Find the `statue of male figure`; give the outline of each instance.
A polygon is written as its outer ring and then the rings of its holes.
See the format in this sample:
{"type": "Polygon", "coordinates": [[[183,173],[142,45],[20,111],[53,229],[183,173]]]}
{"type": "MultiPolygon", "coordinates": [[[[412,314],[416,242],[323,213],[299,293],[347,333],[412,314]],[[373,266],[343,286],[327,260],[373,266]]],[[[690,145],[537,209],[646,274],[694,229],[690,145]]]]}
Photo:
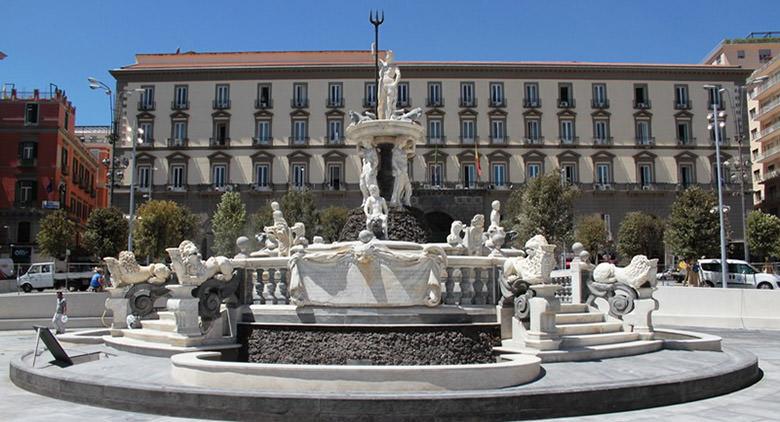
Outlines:
{"type": "Polygon", "coordinates": [[[377,178],[379,163],[378,155],[374,146],[369,142],[362,142],[357,145],[359,155],[362,157],[362,166],[359,181],[359,187],[361,191],[363,199],[361,205],[365,205],[367,198],[370,196],[369,187],[378,183],[377,178]]]}
{"type": "Polygon", "coordinates": [[[385,238],[387,238],[387,228],[388,208],[385,199],[380,196],[378,186],[374,184],[369,186],[369,189],[371,196],[368,197],[364,206],[364,212],[366,216],[366,226],[369,231],[372,231],[373,224],[377,219],[380,220],[385,238]]]}
{"type": "Polygon", "coordinates": [[[379,81],[377,110],[378,114],[377,119],[391,119],[395,110],[397,99],[397,86],[400,81],[401,74],[399,69],[393,62],[393,52],[388,50],[384,61],[380,59],[379,81]]]}
{"type": "Polygon", "coordinates": [[[392,151],[392,158],[394,182],[394,187],[391,199],[391,204],[411,206],[411,196],[412,192],[411,185],[408,173],[408,163],[406,154],[401,148],[396,145],[392,151]]]}

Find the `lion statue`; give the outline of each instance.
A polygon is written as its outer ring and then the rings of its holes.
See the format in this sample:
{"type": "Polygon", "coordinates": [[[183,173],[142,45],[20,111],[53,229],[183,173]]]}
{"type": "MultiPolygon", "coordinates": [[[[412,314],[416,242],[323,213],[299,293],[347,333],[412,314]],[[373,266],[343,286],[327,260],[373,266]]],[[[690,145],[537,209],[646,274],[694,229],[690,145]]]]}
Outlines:
{"type": "Polygon", "coordinates": [[[631,260],[628,266],[621,268],[609,263],[602,263],[597,265],[593,271],[593,282],[605,285],[617,283],[622,283],[637,289],[644,287],[655,287],[657,281],[656,276],[658,259],[649,259],[644,255],[636,255],[631,260]]]}
{"type": "Polygon", "coordinates": [[[231,281],[233,273],[233,267],[228,258],[222,256],[212,257],[204,261],[197,247],[192,241],[185,240],[176,248],[168,248],[166,250],[171,258],[172,266],[180,284],[185,285],[199,285],[210,279],[215,279],[221,281],[231,281]]]}
{"type": "Polygon", "coordinates": [[[503,268],[505,280],[511,285],[517,280],[522,280],[530,285],[547,283],[550,279],[550,274],[555,265],[554,245],[549,244],[544,236],[540,235],[536,235],[527,241],[525,245],[526,257],[514,257],[506,260],[503,268]]]}
{"type": "Polygon", "coordinates": [[[144,283],[161,284],[165,283],[170,274],[170,270],[166,265],[157,263],[146,266],[140,266],[137,262],[133,252],[129,251],[120,251],[118,258],[108,257],[103,258],[108,268],[113,287],[121,287],[144,283]]]}

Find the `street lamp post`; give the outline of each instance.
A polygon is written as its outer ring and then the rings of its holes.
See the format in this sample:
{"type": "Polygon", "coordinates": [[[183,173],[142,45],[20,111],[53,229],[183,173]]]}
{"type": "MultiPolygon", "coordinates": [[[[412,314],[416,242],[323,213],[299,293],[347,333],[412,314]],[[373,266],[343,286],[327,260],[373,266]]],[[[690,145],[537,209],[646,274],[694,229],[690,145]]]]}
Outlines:
{"type": "Polygon", "coordinates": [[[727,289],[727,282],[728,270],[726,250],[726,236],[724,220],[723,195],[722,188],[722,176],[720,152],[720,124],[718,120],[718,103],[717,98],[718,88],[713,85],[703,85],[704,89],[709,90],[712,94],[712,112],[711,116],[712,122],[708,125],[714,132],[716,155],[716,168],[718,201],[718,209],[720,233],[721,276],[722,287],[727,289]]]}
{"type": "Polygon", "coordinates": [[[115,182],[115,174],[116,170],[115,165],[115,156],[117,137],[117,124],[116,117],[114,113],[114,108],[115,98],[112,94],[114,93],[109,86],[93,77],[88,78],[90,89],[103,89],[109,98],[109,107],[111,115],[111,132],[110,136],[111,150],[111,156],[109,166],[110,173],[109,178],[110,187],[109,188],[109,206],[113,205],[114,190],[115,182]]]}
{"type": "MultiPolygon", "coordinates": [[[[726,88],[721,88],[718,92],[726,94],[730,105],[735,114],[737,133],[736,138],[738,145],[739,165],[734,167],[738,172],[740,187],[740,200],[741,212],[740,217],[743,235],[743,247],[744,259],[749,262],[750,258],[749,252],[748,237],[746,222],[745,189],[744,183],[746,162],[743,158],[743,139],[744,141],[742,122],[742,107],[738,110],[734,107],[735,103],[732,99],[730,92],[726,88]]],[[[739,98],[742,99],[741,88],[737,87],[739,98]]],[[[741,104],[745,102],[743,100],[741,104]]]]}
{"type": "Polygon", "coordinates": [[[130,163],[130,179],[129,202],[128,240],[127,250],[131,252],[133,251],[133,231],[135,208],[135,180],[137,152],[138,135],[143,133],[142,129],[136,129],[132,123],[129,128],[131,135],[131,143],[132,145],[130,163]]]}

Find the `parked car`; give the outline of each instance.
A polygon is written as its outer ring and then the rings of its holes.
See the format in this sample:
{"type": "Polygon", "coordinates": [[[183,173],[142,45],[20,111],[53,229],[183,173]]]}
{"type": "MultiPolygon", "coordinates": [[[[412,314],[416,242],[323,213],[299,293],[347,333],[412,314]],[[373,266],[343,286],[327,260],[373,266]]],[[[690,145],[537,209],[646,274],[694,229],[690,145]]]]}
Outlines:
{"type": "Polygon", "coordinates": [[[85,291],[89,286],[89,282],[93,273],[88,265],[84,266],[80,268],[76,267],[71,268],[79,271],[63,272],[57,272],[55,269],[55,262],[33,263],[29,268],[26,273],[17,277],[17,287],[28,293],[35,289],[42,291],[47,288],[59,288],[67,286],[71,291],[80,290],[85,291]]]}
{"type": "MultiPolygon", "coordinates": [[[[737,287],[748,288],[769,289],[780,288],[780,277],[776,275],[761,272],[744,260],[727,259],[728,268],[727,283],[727,287],[737,287]]],[[[699,263],[701,267],[701,281],[703,285],[711,287],[722,286],[721,281],[721,264],[719,259],[699,259],[699,263]]]]}

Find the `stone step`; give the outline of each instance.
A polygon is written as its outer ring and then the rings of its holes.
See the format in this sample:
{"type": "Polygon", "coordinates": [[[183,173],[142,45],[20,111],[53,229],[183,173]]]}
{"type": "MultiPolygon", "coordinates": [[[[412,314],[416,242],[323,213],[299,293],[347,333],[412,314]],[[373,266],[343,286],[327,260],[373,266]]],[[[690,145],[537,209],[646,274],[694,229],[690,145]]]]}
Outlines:
{"type": "Polygon", "coordinates": [[[123,330],[123,336],[127,338],[139,340],[147,342],[166,344],[177,346],[189,346],[191,341],[187,336],[173,332],[163,331],[152,329],[143,328],[141,329],[133,329],[123,330]]]}
{"type": "Polygon", "coordinates": [[[559,314],[576,313],[585,313],[590,311],[589,305],[585,304],[561,304],[559,314]]]}
{"type": "Polygon", "coordinates": [[[234,344],[227,342],[220,344],[212,344],[200,346],[192,346],[188,347],[174,346],[162,343],[145,341],[138,339],[129,338],[125,336],[119,337],[104,336],[103,339],[106,345],[115,349],[143,355],[159,357],[169,357],[175,354],[198,351],[219,351],[228,352],[239,348],[241,344],[234,344]]]}
{"type": "Polygon", "coordinates": [[[641,336],[637,333],[631,332],[621,332],[597,334],[566,335],[561,337],[562,341],[560,345],[561,348],[573,348],[599,345],[623,343],[639,340],[641,336]]]}
{"type": "Polygon", "coordinates": [[[595,312],[583,312],[581,313],[565,313],[556,315],[556,324],[577,324],[582,323],[605,322],[605,316],[603,313],[595,312]]]}
{"type": "Polygon", "coordinates": [[[591,334],[609,333],[621,331],[623,326],[621,322],[596,322],[594,323],[564,324],[556,324],[558,335],[563,336],[568,335],[591,334]]]}
{"type": "Polygon", "coordinates": [[[148,329],[169,332],[176,332],[176,325],[174,321],[170,320],[146,320],[141,322],[144,329],[148,329]]]}
{"type": "Polygon", "coordinates": [[[633,341],[620,343],[597,345],[586,347],[567,348],[560,350],[538,352],[537,356],[542,359],[542,363],[572,361],[584,361],[618,357],[630,356],[658,351],[663,348],[663,340],[637,340],[633,341]]]}
{"type": "Polygon", "coordinates": [[[169,311],[160,311],[159,313],[158,311],[159,320],[164,321],[170,321],[175,322],[175,316],[173,312],[169,311]]]}

